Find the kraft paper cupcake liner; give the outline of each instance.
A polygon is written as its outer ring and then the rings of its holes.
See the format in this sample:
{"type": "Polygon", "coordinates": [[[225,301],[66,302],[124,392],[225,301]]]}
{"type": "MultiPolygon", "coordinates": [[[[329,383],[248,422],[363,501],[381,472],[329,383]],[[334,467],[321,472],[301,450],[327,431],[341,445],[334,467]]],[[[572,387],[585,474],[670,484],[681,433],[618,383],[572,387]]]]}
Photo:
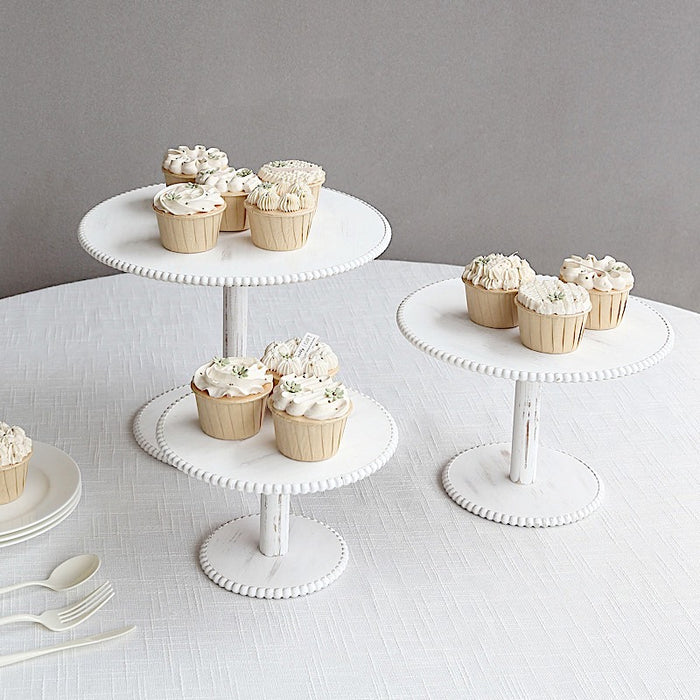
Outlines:
{"type": "Polygon", "coordinates": [[[166,186],[183,183],[190,182],[194,183],[196,175],[194,174],[192,175],[176,174],[169,171],[164,168],[161,168],[165,178],[166,186]]]}
{"type": "Polygon", "coordinates": [[[245,207],[245,200],[247,196],[246,192],[236,193],[224,192],[221,195],[225,202],[226,206],[221,223],[220,232],[239,232],[248,228],[248,219],[245,207]]]}
{"type": "Polygon", "coordinates": [[[348,417],[352,410],[352,405],[347,413],[340,417],[326,420],[314,420],[303,417],[291,416],[285,412],[275,409],[270,398],[267,403],[273,419],[277,448],[284,455],[294,460],[308,462],[322,461],[331,458],[338,452],[348,417]]]}
{"type": "Polygon", "coordinates": [[[616,328],[622,320],[626,307],[630,289],[623,290],[615,290],[604,292],[596,290],[589,290],[589,294],[592,306],[585,327],[591,330],[604,330],[616,328]]]}
{"type": "Polygon", "coordinates": [[[0,467],[0,505],[9,503],[19,498],[22,494],[24,490],[29,462],[33,453],[31,451],[24,459],[17,463],[0,467]]]}
{"type": "Polygon", "coordinates": [[[566,315],[550,314],[540,314],[526,307],[516,300],[521,343],[531,349],[539,352],[551,354],[562,354],[572,352],[579,346],[583,334],[588,312],[566,315]]]}
{"type": "Polygon", "coordinates": [[[243,440],[255,435],[261,430],[265,408],[265,401],[272,389],[271,383],[268,390],[254,395],[242,397],[226,397],[216,398],[212,397],[205,391],[200,390],[191,382],[191,387],[196,399],[199,421],[202,431],[212,437],[223,440],[243,440]]]}
{"type": "Polygon", "coordinates": [[[254,205],[246,203],[245,208],[247,212],[252,242],[261,249],[276,251],[287,251],[299,249],[306,244],[311,226],[315,209],[311,208],[302,210],[297,212],[263,211],[254,205]]]}
{"type": "Polygon", "coordinates": [[[157,218],[161,243],[163,247],[173,252],[190,254],[204,252],[215,247],[217,242],[222,218],[226,208],[225,204],[217,207],[211,212],[183,215],[174,215],[160,210],[153,205],[157,218]]]}
{"type": "Polygon", "coordinates": [[[463,279],[465,287],[467,307],[470,319],[475,323],[482,326],[501,329],[514,327],[518,325],[518,319],[515,301],[518,290],[488,290],[463,279]]]}

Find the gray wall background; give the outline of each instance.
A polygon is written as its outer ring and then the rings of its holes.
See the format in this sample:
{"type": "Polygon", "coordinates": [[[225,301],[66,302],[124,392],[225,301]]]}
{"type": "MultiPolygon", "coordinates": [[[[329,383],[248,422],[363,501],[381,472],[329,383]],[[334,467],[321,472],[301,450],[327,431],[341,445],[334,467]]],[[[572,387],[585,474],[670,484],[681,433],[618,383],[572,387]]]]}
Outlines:
{"type": "Polygon", "coordinates": [[[637,278],[636,293],[700,310],[700,242],[700,4],[696,2],[359,2],[81,2],[51,3],[4,1],[0,33],[3,165],[0,171],[0,296],[114,272],[82,253],[75,236],[81,216],[98,202],[119,192],[160,181],[159,163],[166,146],[200,142],[226,149],[234,165],[255,167],[273,158],[298,157],[324,164],[328,185],[366,199],[387,214],[395,237],[385,257],[463,264],[479,253],[519,250],[539,272],[556,272],[565,254],[609,253],[630,263],[637,278]]]}

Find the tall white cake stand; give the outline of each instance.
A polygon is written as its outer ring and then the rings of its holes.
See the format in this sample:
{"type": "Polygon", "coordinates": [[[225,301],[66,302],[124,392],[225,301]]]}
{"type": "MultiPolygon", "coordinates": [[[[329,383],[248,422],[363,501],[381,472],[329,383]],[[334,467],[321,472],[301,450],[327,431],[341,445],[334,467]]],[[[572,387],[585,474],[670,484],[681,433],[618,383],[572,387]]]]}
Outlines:
{"type": "Polygon", "coordinates": [[[599,507],[603,493],[602,483],[593,469],[578,459],[558,450],[539,446],[541,386],[545,383],[585,382],[624,377],[646,369],[662,360],[673,347],[673,331],[667,321],[656,311],[641,300],[630,297],[622,324],[615,330],[585,331],[581,344],[575,352],[563,355],[549,355],[528,350],[520,342],[518,328],[502,330],[485,328],[470,322],[466,307],[464,285],[461,279],[450,279],[423,287],[405,298],[398,308],[397,322],[404,336],[419,349],[434,357],[459,367],[491,376],[515,380],[514,418],[511,442],[472,447],[454,457],[443,470],[443,484],[449,496],[463,508],[483,518],[505,524],[529,527],[547,527],[577,522],[599,507]]]}
{"type": "MultiPolygon", "coordinates": [[[[247,352],[248,292],[250,287],[287,284],[321,279],[352,270],[378,257],[387,247],[391,239],[391,229],[385,217],[370,205],[352,196],[323,187],[307,244],[298,251],[278,252],[262,250],[252,244],[249,231],[220,234],[216,248],[199,254],[179,254],[164,249],[160,243],[156,218],[152,208],[153,197],[164,185],[158,184],[123,193],[101,203],[88,212],[81,221],[78,234],[81,246],[92,256],[104,264],[122,271],[153,279],[181,284],[223,287],[223,356],[245,356],[247,352]]],[[[157,422],[171,399],[168,392],[147,403],[137,414],[134,424],[134,432],[139,445],[151,456],[164,461],[155,433],[157,422]]]]}
{"type": "MultiPolygon", "coordinates": [[[[241,442],[216,440],[204,434],[199,428],[194,398],[188,385],[171,389],[149,401],[138,412],[134,421],[134,438],[148,454],[195,477],[223,487],[261,494],[261,514],[242,516],[218,528],[201,547],[200,562],[206,574],[220,586],[239,594],[261,598],[286,598],[305,595],[325,587],[342,573],[348,561],[347,546],[338,533],[316,520],[290,514],[290,496],[336,488],[368,476],[385,464],[397,447],[397,426],[386,410],[370,398],[352,392],[354,411],[349,419],[338,455],[319,463],[303,463],[288,459],[277,451],[270,417],[258,435],[241,442]]],[[[162,248],[151,200],[164,185],[154,185],[122,194],[101,203],[85,215],[78,230],[81,246],[99,261],[118,270],[162,281],[223,288],[223,356],[247,355],[248,288],[316,280],[352,270],[379,256],[390,243],[391,229],[385,217],[367,203],[349,195],[323,187],[307,244],[299,251],[271,252],[253,246],[249,232],[220,234],[216,248],[200,254],[178,254],[162,248]]]]}
{"type": "Polygon", "coordinates": [[[314,519],[290,514],[290,496],[334,489],[367,477],[383,466],[393,454],[397,445],[397,428],[389,413],[372,399],[350,389],[353,407],[338,453],[330,459],[319,462],[298,462],[281,455],[276,448],[272,419],[267,415],[259,435],[244,441],[223,441],[206,436],[199,428],[195,399],[187,385],[175,390],[157,425],[157,440],[165,460],[188,475],[222,487],[261,495],[261,513],[237,518],[215,529],[200,549],[200,563],[205,573],[220,586],[238,594],[260,598],[287,598],[305,595],[324,588],[342,573],[348,561],[348,548],[342,537],[328,526],[314,519]]]}

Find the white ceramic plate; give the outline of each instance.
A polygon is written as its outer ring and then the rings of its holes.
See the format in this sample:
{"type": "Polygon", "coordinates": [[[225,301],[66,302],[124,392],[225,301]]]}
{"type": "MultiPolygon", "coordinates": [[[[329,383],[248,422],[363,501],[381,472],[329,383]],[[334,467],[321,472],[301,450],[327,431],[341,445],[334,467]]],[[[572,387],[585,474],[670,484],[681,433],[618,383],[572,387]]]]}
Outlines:
{"type": "Polygon", "coordinates": [[[27,479],[23,494],[16,500],[8,504],[0,505],[0,537],[22,534],[24,530],[49,521],[55,516],[63,513],[66,506],[71,504],[80,491],[81,481],[80,472],[76,463],[65,453],[57,448],[34,440],[33,445],[33,454],[28,467],[27,479]]]}
{"type": "Polygon", "coordinates": [[[52,517],[38,525],[26,529],[7,537],[0,539],[0,548],[5,547],[31,539],[45,533],[59,524],[69,516],[76,509],[81,497],[81,489],[79,489],[75,497],[62,509],[52,517]]]}

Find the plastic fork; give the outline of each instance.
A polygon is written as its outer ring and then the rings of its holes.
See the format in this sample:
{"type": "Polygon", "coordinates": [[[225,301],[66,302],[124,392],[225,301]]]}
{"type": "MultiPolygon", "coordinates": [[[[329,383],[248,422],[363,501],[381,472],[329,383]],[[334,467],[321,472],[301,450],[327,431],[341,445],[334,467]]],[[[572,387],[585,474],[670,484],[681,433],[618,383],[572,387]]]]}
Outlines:
{"type": "Polygon", "coordinates": [[[36,622],[53,631],[61,631],[73,628],[88,619],[113,597],[114,592],[110,582],[106,582],[83,599],[71,605],[58,609],[48,610],[40,615],[24,614],[11,615],[0,619],[0,625],[10,624],[14,622],[27,621],[36,622]]]}

